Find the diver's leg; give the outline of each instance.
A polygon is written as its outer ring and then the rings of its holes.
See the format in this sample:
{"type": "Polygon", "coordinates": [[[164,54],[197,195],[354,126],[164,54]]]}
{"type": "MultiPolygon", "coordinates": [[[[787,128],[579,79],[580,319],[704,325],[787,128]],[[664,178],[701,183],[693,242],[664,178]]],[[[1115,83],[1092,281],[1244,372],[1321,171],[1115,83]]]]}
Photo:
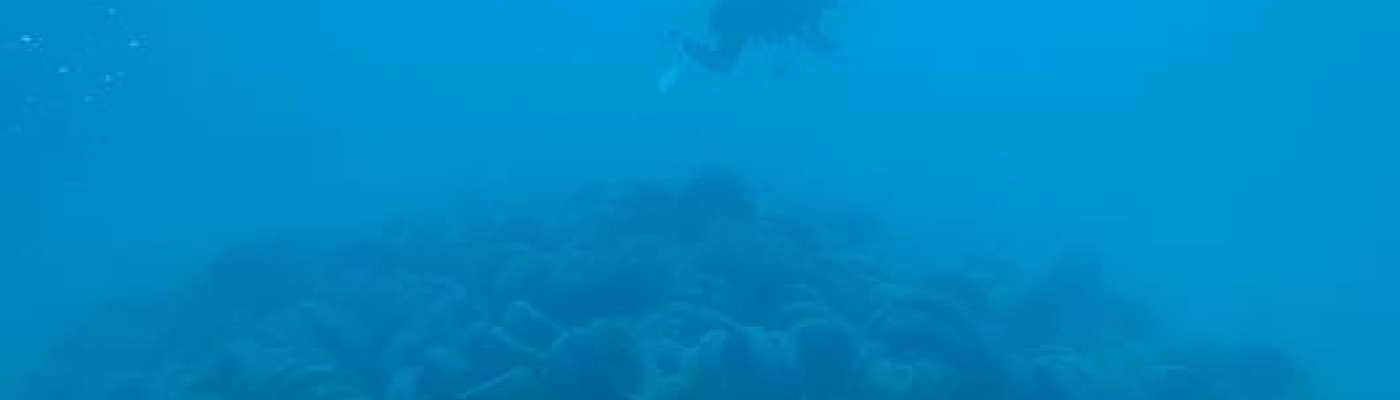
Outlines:
{"type": "Polygon", "coordinates": [[[693,40],[683,40],[682,45],[686,53],[700,65],[710,71],[721,73],[730,71],[736,63],[739,55],[745,46],[747,42],[744,38],[730,35],[721,37],[719,44],[712,48],[693,40]]]}
{"type": "Polygon", "coordinates": [[[728,35],[721,37],[717,49],[717,53],[720,70],[727,71],[732,69],[746,45],[748,41],[746,37],[735,35],[728,35]]]}

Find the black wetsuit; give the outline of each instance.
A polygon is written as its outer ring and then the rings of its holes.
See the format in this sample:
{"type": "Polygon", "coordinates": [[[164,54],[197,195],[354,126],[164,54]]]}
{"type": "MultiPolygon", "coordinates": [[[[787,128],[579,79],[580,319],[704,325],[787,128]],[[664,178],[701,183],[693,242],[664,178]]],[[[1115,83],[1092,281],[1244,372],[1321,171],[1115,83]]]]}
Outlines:
{"type": "Polygon", "coordinates": [[[733,68],[745,46],[754,40],[780,42],[794,39],[820,53],[830,53],[835,47],[821,30],[820,23],[823,15],[830,5],[831,0],[720,0],[710,13],[709,28],[716,37],[716,43],[712,46],[690,39],[682,39],[683,50],[696,62],[707,69],[717,72],[726,72],[733,68]]]}

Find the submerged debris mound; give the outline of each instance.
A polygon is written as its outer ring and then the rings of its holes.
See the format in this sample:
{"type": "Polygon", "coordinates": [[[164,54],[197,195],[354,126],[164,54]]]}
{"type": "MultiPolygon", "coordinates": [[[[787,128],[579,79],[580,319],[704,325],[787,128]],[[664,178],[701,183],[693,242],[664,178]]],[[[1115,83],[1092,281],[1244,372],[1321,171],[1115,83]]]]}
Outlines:
{"type": "Polygon", "coordinates": [[[72,338],[34,380],[28,398],[51,400],[884,400],[1279,400],[1308,398],[1305,369],[1285,352],[1269,346],[1183,343],[1155,333],[1155,320],[1108,286],[1103,263],[1083,256],[1032,273],[984,257],[966,265],[911,267],[893,247],[881,247],[867,224],[834,223],[766,207],[751,181],[736,171],[715,168],[675,182],[640,181],[594,185],[555,206],[479,222],[454,220],[456,214],[415,216],[362,240],[330,246],[272,245],[237,249],[218,259],[186,297],[170,299],[162,312],[99,320],[72,338]]]}

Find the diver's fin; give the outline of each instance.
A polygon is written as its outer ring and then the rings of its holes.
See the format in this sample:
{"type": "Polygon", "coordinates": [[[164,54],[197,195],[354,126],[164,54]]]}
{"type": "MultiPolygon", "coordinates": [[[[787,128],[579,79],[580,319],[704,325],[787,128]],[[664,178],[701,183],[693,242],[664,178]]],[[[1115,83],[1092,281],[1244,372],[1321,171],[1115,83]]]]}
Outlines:
{"type": "Polygon", "coordinates": [[[683,59],[665,70],[664,69],[657,82],[657,88],[659,93],[665,94],[671,92],[675,87],[687,62],[683,59]]]}
{"type": "Polygon", "coordinates": [[[664,94],[669,93],[673,91],[686,67],[690,62],[690,58],[685,51],[680,51],[677,58],[676,62],[667,68],[663,70],[657,81],[657,89],[659,93],[664,94]]]}

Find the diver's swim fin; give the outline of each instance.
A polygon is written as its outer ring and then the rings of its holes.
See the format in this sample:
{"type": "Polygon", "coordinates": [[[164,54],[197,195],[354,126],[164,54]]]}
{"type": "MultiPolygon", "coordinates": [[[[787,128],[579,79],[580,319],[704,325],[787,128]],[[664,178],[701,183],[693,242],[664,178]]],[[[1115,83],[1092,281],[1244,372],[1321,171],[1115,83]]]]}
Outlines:
{"type": "Polygon", "coordinates": [[[665,70],[664,69],[657,82],[657,86],[658,92],[663,94],[671,92],[675,87],[681,74],[683,71],[687,61],[683,59],[665,70]]]}
{"type": "MultiPolygon", "coordinates": [[[[690,62],[688,55],[681,51],[676,62],[669,67],[663,70],[657,81],[657,89],[659,93],[664,94],[673,91],[686,67],[690,62]]],[[[679,38],[678,35],[673,37],[679,38]]]]}

